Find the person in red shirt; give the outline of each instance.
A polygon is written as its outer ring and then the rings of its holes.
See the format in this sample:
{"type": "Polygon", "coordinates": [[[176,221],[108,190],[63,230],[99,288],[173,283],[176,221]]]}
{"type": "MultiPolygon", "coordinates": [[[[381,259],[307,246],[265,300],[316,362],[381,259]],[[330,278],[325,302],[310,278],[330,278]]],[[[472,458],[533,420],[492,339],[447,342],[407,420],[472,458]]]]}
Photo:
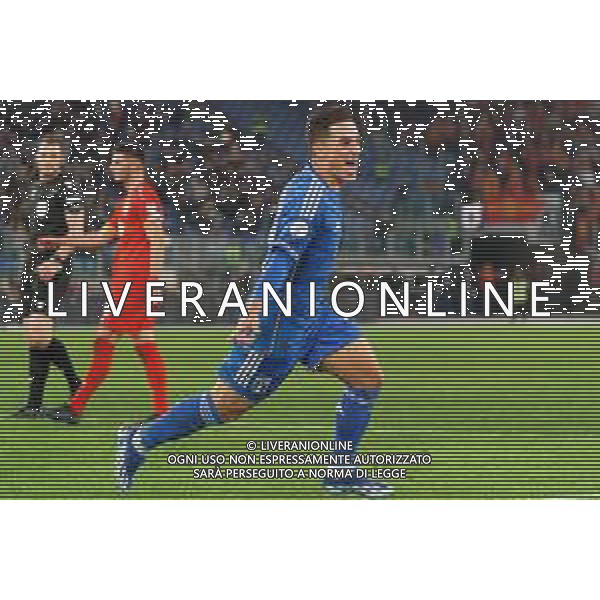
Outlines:
{"type": "Polygon", "coordinates": [[[54,420],[72,424],[78,423],[88,401],[108,376],[116,343],[122,336],[129,336],[132,340],[136,351],[142,360],[153,397],[153,410],[157,417],[168,409],[166,378],[164,362],[156,344],[154,333],[154,320],[146,315],[146,282],[160,280],[159,272],[163,261],[165,238],[162,209],[159,197],[147,175],[142,151],[132,146],[121,146],[113,149],[109,166],[110,176],[124,187],[124,194],[105,226],[98,233],[60,238],[46,238],[41,242],[49,246],[62,245],[82,249],[96,249],[116,239],[116,247],[111,267],[110,289],[116,305],[130,282],[130,286],[118,317],[107,311],[101,320],[94,345],[92,362],[84,382],[68,404],[53,411],[49,416],[54,420]]]}
{"type": "MultiPolygon", "coordinates": [[[[488,179],[481,179],[476,183],[482,186],[484,210],[483,217],[484,224],[489,228],[494,228],[518,231],[520,224],[535,224],[542,211],[542,205],[539,192],[539,184],[536,188],[535,175],[528,169],[526,173],[519,166],[516,160],[505,152],[498,156],[498,165],[503,175],[499,178],[490,168],[485,174],[488,179]]],[[[506,235],[514,235],[514,233],[506,233],[506,235]]]]}

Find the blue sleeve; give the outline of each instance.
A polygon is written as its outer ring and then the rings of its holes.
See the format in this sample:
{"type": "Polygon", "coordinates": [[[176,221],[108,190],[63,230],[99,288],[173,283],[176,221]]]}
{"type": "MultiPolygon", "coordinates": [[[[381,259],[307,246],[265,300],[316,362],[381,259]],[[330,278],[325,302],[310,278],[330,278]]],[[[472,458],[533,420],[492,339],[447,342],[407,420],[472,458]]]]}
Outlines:
{"type": "Polygon", "coordinates": [[[253,288],[252,297],[262,297],[262,283],[269,282],[279,295],[285,291],[285,283],[293,278],[296,267],[314,236],[318,228],[318,198],[311,201],[304,202],[298,210],[291,210],[288,202],[283,203],[270,232],[267,252],[261,272],[253,288]]]}
{"type": "Polygon", "coordinates": [[[286,282],[290,280],[295,268],[296,262],[289,254],[276,247],[269,249],[260,274],[257,279],[253,288],[252,298],[262,298],[262,284],[267,281],[272,285],[275,291],[280,295],[284,295],[286,282]]]}

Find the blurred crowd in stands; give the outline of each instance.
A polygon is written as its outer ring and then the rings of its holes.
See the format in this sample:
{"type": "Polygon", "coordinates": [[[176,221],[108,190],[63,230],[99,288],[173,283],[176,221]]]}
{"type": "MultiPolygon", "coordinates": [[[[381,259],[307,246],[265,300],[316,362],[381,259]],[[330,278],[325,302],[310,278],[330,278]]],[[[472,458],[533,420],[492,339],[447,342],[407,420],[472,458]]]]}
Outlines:
{"type": "MultiPolygon", "coordinates": [[[[578,282],[600,287],[598,244],[600,204],[597,200],[596,174],[600,160],[597,135],[600,131],[600,102],[545,101],[388,102],[352,103],[364,122],[364,153],[360,178],[343,190],[347,211],[341,267],[350,274],[399,275],[418,272],[416,264],[428,264],[422,275],[436,275],[470,262],[471,241],[482,236],[522,236],[540,265],[563,264],[583,254],[589,257],[589,267],[578,282]]],[[[72,143],[69,172],[84,194],[89,229],[97,228],[105,221],[120,193],[104,169],[112,144],[130,143],[144,148],[148,168],[164,203],[170,242],[166,268],[176,280],[200,280],[248,276],[259,267],[267,235],[282,187],[307,158],[305,123],[313,102],[257,101],[49,101],[15,102],[0,102],[0,295],[14,302],[19,293],[22,235],[10,222],[12,191],[26,172],[39,134],[46,129],[67,130],[72,143]]],[[[107,279],[107,254],[92,255],[79,253],[74,264],[74,280],[107,279]]],[[[503,267],[483,255],[478,262],[479,279],[482,273],[503,267]]],[[[544,273],[550,280],[552,268],[544,273]]]]}

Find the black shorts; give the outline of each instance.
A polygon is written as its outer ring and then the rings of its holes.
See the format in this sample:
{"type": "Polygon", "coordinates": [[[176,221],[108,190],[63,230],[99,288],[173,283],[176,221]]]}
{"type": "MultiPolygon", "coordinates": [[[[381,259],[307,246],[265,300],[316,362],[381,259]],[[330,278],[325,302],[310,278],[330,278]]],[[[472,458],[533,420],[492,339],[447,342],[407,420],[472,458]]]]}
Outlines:
{"type": "MultiPolygon", "coordinates": [[[[21,280],[22,285],[23,318],[35,313],[47,314],[49,307],[48,283],[41,280],[35,270],[37,266],[49,259],[51,255],[29,255],[24,267],[21,280]]],[[[61,301],[66,293],[70,279],[70,264],[65,264],[61,270],[54,277],[51,281],[54,283],[54,308],[58,308],[61,301]]]]}
{"type": "Polygon", "coordinates": [[[517,264],[523,267],[527,267],[533,263],[534,257],[531,249],[523,237],[497,236],[492,235],[483,237],[472,239],[471,266],[474,271],[479,271],[485,263],[491,263],[497,268],[513,269],[517,264]]]}

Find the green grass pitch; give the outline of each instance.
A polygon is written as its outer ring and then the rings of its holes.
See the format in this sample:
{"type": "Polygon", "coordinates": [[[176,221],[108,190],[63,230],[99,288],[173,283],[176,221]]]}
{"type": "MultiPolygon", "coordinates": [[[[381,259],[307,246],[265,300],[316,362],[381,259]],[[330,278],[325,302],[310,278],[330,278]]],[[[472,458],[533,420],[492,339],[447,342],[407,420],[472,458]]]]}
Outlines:
{"type": "MultiPolygon", "coordinates": [[[[430,466],[407,466],[407,480],[392,482],[395,499],[462,498],[595,498],[599,491],[600,416],[596,381],[599,368],[598,327],[586,325],[514,324],[400,325],[389,327],[369,327],[365,331],[376,348],[386,375],[386,385],[363,446],[363,452],[429,452],[434,460],[430,466]]],[[[46,422],[18,422],[7,417],[24,399],[26,388],[26,351],[19,331],[6,329],[0,333],[2,367],[0,379],[0,498],[117,498],[113,478],[114,439],[119,424],[145,418],[151,410],[142,368],[126,340],[119,346],[112,375],[88,407],[84,421],[76,427],[46,422]]],[[[297,369],[277,394],[234,423],[210,429],[155,451],[142,469],[129,498],[324,498],[318,480],[193,480],[191,466],[167,466],[166,455],[177,452],[244,453],[247,440],[330,440],[336,402],[342,386],[327,376],[297,369]]],[[[212,329],[159,330],[159,340],[168,363],[170,387],[174,399],[211,385],[214,370],[227,349],[227,331],[212,329]]],[[[93,331],[67,329],[63,333],[83,374],[89,363],[93,331]]],[[[53,371],[48,388],[48,404],[64,402],[66,390],[62,379],[53,371]]]]}

